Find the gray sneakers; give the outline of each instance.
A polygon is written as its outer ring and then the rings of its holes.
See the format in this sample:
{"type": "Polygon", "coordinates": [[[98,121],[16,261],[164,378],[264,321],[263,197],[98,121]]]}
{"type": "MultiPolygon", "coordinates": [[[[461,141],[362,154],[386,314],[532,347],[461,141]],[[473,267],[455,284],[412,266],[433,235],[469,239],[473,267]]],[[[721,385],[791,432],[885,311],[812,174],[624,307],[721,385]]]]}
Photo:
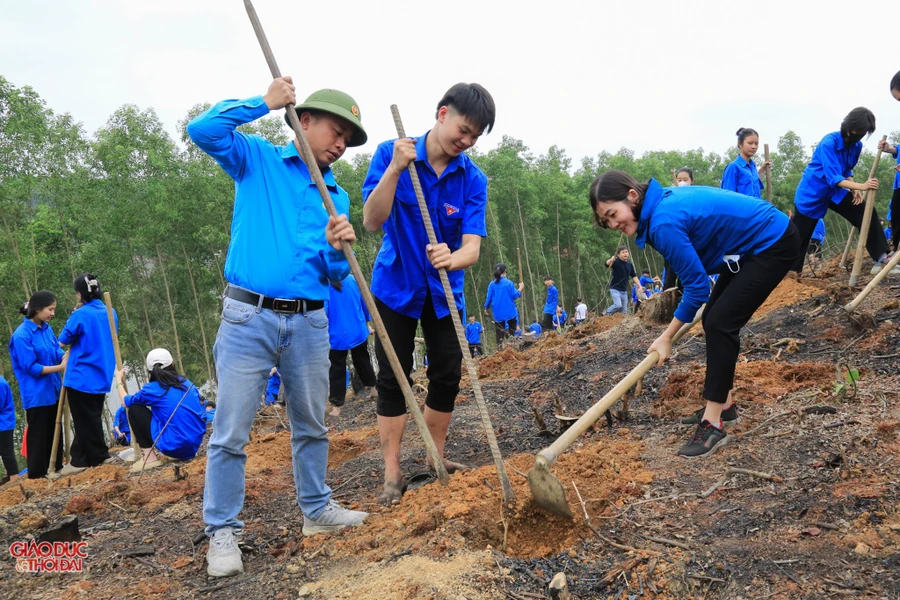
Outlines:
{"type": "Polygon", "coordinates": [[[330,500],[328,504],[316,519],[312,519],[304,515],[304,523],[302,529],[303,535],[309,536],[321,533],[326,533],[339,531],[349,526],[355,526],[359,525],[370,515],[366,512],[349,510],[342,507],[334,500],[330,500]]]}
{"type": "MultiPolygon", "coordinates": [[[[882,270],[883,268],[891,258],[893,253],[885,258],[883,262],[876,262],[871,270],[871,274],[876,274],[882,270]]],[[[900,264],[891,269],[888,275],[896,275],[900,274],[900,264]]]]}
{"type": "Polygon", "coordinates": [[[210,577],[225,577],[237,575],[243,573],[242,556],[235,537],[234,530],[228,527],[224,527],[215,531],[211,539],[207,555],[208,566],[207,572],[210,577]]]}

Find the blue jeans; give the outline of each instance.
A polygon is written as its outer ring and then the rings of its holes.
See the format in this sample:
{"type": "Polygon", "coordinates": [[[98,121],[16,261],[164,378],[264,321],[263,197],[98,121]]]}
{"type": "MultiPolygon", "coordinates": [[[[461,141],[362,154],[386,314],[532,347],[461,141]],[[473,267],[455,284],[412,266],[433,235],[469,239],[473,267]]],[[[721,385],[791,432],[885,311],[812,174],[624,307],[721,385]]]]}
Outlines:
{"type": "Polygon", "coordinates": [[[627,315],[627,292],[621,291],[614,289],[609,290],[613,300],[613,305],[612,305],[606,309],[605,314],[610,315],[619,312],[627,315]]]}
{"type": "Polygon", "coordinates": [[[218,396],[212,434],[208,443],[203,512],[207,535],[223,527],[241,529],[243,524],[237,517],[242,509],[245,493],[246,446],[261,394],[273,366],[279,366],[292,431],[291,440],[294,480],[300,509],[307,517],[316,518],[327,505],[332,491],[325,483],[329,444],[324,416],[329,389],[329,349],[328,320],[324,310],[311,311],[306,314],[283,314],[225,297],[220,328],[213,348],[218,378],[218,396]]]}

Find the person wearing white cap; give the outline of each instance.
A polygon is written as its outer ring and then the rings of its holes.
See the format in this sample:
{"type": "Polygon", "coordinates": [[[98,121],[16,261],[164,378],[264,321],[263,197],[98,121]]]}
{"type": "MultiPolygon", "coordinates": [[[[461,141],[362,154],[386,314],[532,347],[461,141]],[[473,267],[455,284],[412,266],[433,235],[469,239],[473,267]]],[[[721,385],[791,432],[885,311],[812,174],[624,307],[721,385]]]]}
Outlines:
{"type": "Polygon", "coordinates": [[[194,458],[203,440],[207,428],[198,391],[192,382],[177,373],[170,352],[162,348],[155,348],[147,355],[146,362],[149,382],[133,395],[126,395],[124,385],[124,370],[117,370],[115,374],[117,389],[127,409],[133,434],[142,450],[142,457],[132,468],[133,472],[152,469],[172,460],[188,460],[194,458]]]}

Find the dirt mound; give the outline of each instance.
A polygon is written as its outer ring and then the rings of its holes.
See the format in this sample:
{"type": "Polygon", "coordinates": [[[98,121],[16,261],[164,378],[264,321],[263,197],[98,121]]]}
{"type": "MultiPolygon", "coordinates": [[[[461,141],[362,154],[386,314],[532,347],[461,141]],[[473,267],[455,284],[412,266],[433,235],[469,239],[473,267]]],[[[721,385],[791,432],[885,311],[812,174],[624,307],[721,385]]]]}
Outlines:
{"type": "MultiPolygon", "coordinates": [[[[831,365],[811,362],[788,364],[772,361],[758,361],[737,364],[733,397],[736,402],[743,404],[771,404],[780,396],[805,388],[830,387],[835,375],[834,369],[831,365]]],[[[705,402],[701,396],[706,372],[706,368],[697,365],[688,371],[670,375],[666,384],[660,389],[659,397],[652,410],[655,417],[668,418],[688,416],[705,402]]]]}
{"type": "Polygon", "coordinates": [[[375,447],[375,442],[379,435],[377,426],[370,426],[329,435],[330,445],[329,445],[328,468],[335,469],[344,463],[375,447]]]}
{"type": "MultiPolygon", "coordinates": [[[[553,467],[553,472],[566,487],[568,500],[576,514],[574,522],[539,511],[532,503],[530,489],[522,474],[533,466],[534,455],[520,454],[507,459],[518,506],[511,512],[501,511],[502,503],[499,481],[494,466],[487,466],[454,475],[447,486],[434,483],[406,494],[401,505],[372,515],[364,525],[347,533],[345,538],[335,543],[335,553],[347,556],[366,556],[376,561],[402,548],[423,556],[443,556],[450,552],[464,549],[479,550],[489,547],[504,549],[508,555],[518,557],[538,557],[550,555],[577,543],[583,517],[571,483],[575,480],[592,516],[602,514],[611,505],[621,503],[624,498],[640,495],[644,485],[652,482],[653,474],[645,469],[640,457],[642,443],[617,437],[593,442],[562,456],[553,467]]],[[[304,539],[303,546],[310,549],[325,542],[317,537],[304,539]]]]}
{"type": "Polygon", "coordinates": [[[589,320],[577,328],[570,330],[566,337],[573,339],[579,339],[604,332],[610,329],[624,320],[627,317],[621,313],[617,313],[612,315],[603,315],[589,320]]]}
{"type": "Polygon", "coordinates": [[[524,353],[519,351],[514,348],[508,347],[482,360],[479,365],[478,370],[479,379],[487,381],[492,380],[499,380],[513,378],[521,376],[522,370],[527,366],[527,358],[524,353]]]}
{"type": "Polygon", "coordinates": [[[769,296],[763,304],[754,314],[754,319],[761,317],[776,309],[786,306],[798,304],[811,297],[823,294],[822,290],[810,285],[803,281],[796,281],[792,279],[784,279],[769,296]]]}

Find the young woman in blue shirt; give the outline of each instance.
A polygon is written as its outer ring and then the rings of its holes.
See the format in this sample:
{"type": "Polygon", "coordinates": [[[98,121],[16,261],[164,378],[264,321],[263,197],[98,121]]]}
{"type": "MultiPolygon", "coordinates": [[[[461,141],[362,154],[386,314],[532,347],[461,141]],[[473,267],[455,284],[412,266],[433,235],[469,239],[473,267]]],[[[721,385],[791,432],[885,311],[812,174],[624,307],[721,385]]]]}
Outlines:
{"type": "MultiPolygon", "coordinates": [[[[10,339],[9,348],[13,371],[18,383],[23,408],[26,414],[27,430],[26,438],[28,478],[34,479],[46,476],[51,456],[59,398],[62,384],[60,374],[66,367],[68,355],[60,348],[57,338],[49,324],[54,317],[58,298],[51,292],[43,290],[34,293],[20,311],[25,317],[10,339]]],[[[63,466],[62,440],[60,435],[55,468],[58,472],[63,466]]]]}
{"type": "MultiPolygon", "coordinates": [[[[75,278],[73,285],[79,306],[70,316],[59,337],[60,346],[70,346],[70,354],[64,380],[75,433],[70,450],[71,461],[60,471],[60,475],[74,474],[87,468],[97,466],[111,459],[102,424],[102,411],[106,395],[111,389],[116,364],[109,324],[101,287],[96,276],[90,273],[84,273],[75,278]]],[[[114,312],[114,321],[118,327],[117,317],[114,312]]]]}
{"type": "MultiPolygon", "coordinates": [[[[854,108],[844,119],[839,131],[827,134],[818,144],[795,192],[795,207],[792,219],[799,232],[803,249],[807,248],[819,219],[824,217],[829,209],[836,212],[855,227],[860,228],[865,210],[863,191],[879,189],[879,182],[876,177],[861,183],[853,181],[853,170],[861,154],[863,137],[874,132],[876,123],[874,114],[865,107],[854,108]]],[[[883,228],[870,226],[866,243],[867,250],[875,262],[872,272],[877,273],[882,267],[889,251],[883,228]]],[[[801,274],[805,257],[802,253],[797,259],[792,269],[801,274]]],[[[874,208],[872,218],[874,223],[881,222],[874,208]]]]}
{"type": "Polygon", "coordinates": [[[522,294],[524,283],[519,283],[517,288],[507,277],[507,266],[503,263],[499,263],[495,266],[494,279],[488,286],[486,300],[484,306],[486,315],[490,315],[492,310],[497,345],[500,346],[501,342],[514,332],[518,317],[518,312],[515,302],[522,294]]]}
{"type": "Polygon", "coordinates": [[[757,132],[750,128],[741,128],[736,131],[739,154],[724,170],[721,183],[721,188],[757,198],[762,199],[761,192],[764,188],[761,176],[765,169],[771,166],[771,161],[765,162],[757,169],[753,161],[753,157],[757,153],[759,145],[759,137],[757,132]]]}
{"type": "Polygon", "coordinates": [[[703,394],[706,404],[691,420],[698,428],[677,454],[688,458],[706,455],[730,441],[723,423],[737,418],[731,395],[740,343],[739,332],[782,279],[800,253],[799,235],[788,217],[771,205],[734,192],[706,187],[663,188],[655,179],[640,183],[627,173],[612,170],[595,179],[590,189],[590,203],[597,223],[605,228],[617,229],[635,240],[638,247],[650,244],[671,264],[684,284],[684,294],[669,327],[649,348],[649,352],[658,351],[660,366],[671,356],[673,336],[683,325],[691,321],[699,308],[706,303],[702,317],[707,349],[707,367],[703,394]],[[708,274],[720,273],[718,282],[710,293],[708,274]]]}

